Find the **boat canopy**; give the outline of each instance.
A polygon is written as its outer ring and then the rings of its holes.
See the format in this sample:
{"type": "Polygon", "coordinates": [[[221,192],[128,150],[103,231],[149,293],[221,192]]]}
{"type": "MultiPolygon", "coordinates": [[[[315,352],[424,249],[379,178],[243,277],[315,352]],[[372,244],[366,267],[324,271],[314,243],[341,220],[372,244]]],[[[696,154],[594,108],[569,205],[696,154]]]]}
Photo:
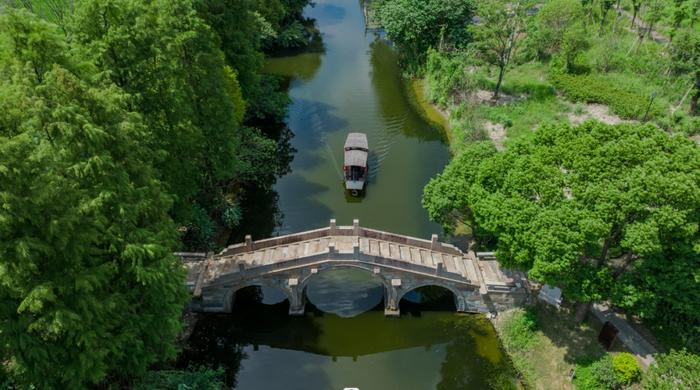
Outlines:
{"type": "Polygon", "coordinates": [[[367,139],[366,134],[362,133],[349,133],[346,139],[345,146],[345,151],[354,150],[361,150],[367,152],[368,150],[368,143],[367,139]]]}
{"type": "Polygon", "coordinates": [[[352,166],[367,167],[367,157],[368,153],[366,151],[358,150],[347,150],[346,148],[345,155],[345,166],[352,166]]]}

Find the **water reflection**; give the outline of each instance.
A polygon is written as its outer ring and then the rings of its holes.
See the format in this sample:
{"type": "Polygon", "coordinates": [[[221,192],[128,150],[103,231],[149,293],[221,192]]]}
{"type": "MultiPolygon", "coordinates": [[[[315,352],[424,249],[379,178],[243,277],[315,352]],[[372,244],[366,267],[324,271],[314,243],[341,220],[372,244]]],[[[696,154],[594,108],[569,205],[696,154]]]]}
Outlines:
{"type": "Polygon", "coordinates": [[[380,278],[366,271],[352,268],[341,268],[321,272],[310,280],[306,288],[306,294],[308,301],[324,312],[336,314],[341,317],[351,317],[375,308],[383,302],[384,288],[380,278]]]}
{"type": "Polygon", "coordinates": [[[308,304],[306,316],[296,318],[287,315],[288,302],[270,306],[244,300],[242,296],[237,298],[234,313],[227,315],[202,315],[189,344],[181,356],[180,365],[201,364],[225,367],[228,385],[241,389],[340,389],[353,386],[363,389],[393,389],[414,390],[436,389],[455,390],[468,388],[481,389],[506,389],[515,387],[514,373],[499,346],[492,325],[481,316],[435,311],[424,311],[420,317],[385,318],[382,311],[370,311],[348,319],[321,312],[308,304]]]}
{"type": "Polygon", "coordinates": [[[276,57],[268,60],[266,71],[289,79],[289,93],[293,103],[289,106],[287,122],[294,135],[292,145],[296,150],[290,173],[278,180],[275,189],[279,195],[279,207],[284,216],[282,224],[274,233],[283,234],[316,228],[326,225],[331,217],[347,225],[355,218],[360,218],[362,225],[422,237],[441,232],[439,226],[430,222],[420,203],[423,187],[431,177],[441,171],[449,158],[449,152],[442,139],[442,132],[423,120],[412,105],[401,77],[397,55],[381,36],[366,32],[361,8],[357,0],[319,0],[305,11],[306,16],[315,20],[322,34],[324,51],[276,57]],[[360,199],[348,195],[342,185],[343,142],[350,131],[364,132],[368,135],[370,150],[369,162],[370,176],[366,192],[360,199]]]}

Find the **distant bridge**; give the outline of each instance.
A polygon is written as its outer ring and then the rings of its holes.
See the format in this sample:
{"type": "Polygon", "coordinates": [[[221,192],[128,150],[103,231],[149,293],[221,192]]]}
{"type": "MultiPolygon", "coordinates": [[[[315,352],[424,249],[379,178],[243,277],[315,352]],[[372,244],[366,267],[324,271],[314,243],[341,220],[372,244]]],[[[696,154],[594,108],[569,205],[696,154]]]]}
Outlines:
{"type": "Polygon", "coordinates": [[[521,273],[501,269],[492,253],[463,252],[452,245],[440,242],[436,234],[427,240],[360,227],[357,219],[352,226],[337,226],[335,220],[330,220],[330,225],[324,228],[256,241],[247,235],[244,243],[232,245],[215,255],[200,253],[178,253],[188,269],[188,283],[193,295],[192,307],[195,311],[212,312],[231,312],[234,305],[236,291],[249,286],[272,287],[284,292],[289,302],[289,314],[302,316],[305,306],[305,288],[315,275],[337,268],[352,268],[364,270],[379,277],[384,287],[385,315],[399,315],[399,302],[409,292],[422,286],[439,286],[453,292],[457,312],[485,312],[504,309],[523,302],[528,296],[527,281],[521,273]]]}

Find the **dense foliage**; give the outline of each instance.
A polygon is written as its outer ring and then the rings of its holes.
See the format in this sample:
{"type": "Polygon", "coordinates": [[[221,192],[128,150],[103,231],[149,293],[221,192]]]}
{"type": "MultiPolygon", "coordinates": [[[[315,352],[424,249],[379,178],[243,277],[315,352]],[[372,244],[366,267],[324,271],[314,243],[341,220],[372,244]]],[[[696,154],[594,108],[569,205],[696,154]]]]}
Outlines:
{"type": "Polygon", "coordinates": [[[172,202],[150,166],[158,151],[148,148],[147,126],[129,106],[129,96],[107,80],[103,80],[90,63],[78,62],[68,54],[66,42],[54,27],[25,12],[6,11],[0,21],[0,261],[0,332],[3,341],[0,350],[3,368],[15,383],[27,388],[81,388],[110,374],[118,376],[142,373],[154,361],[174,357],[174,339],[180,328],[179,316],[186,298],[181,261],[171,254],[177,243],[176,229],[168,214],[172,202]]]}
{"type": "Polygon", "coordinates": [[[163,389],[204,390],[221,390],[225,388],[223,380],[224,373],[222,369],[213,370],[203,367],[185,371],[168,370],[170,371],[153,371],[146,374],[134,387],[135,390],[159,390],[163,389]]]}
{"type": "Polygon", "coordinates": [[[613,359],[609,354],[605,354],[597,360],[581,362],[576,365],[575,376],[573,382],[577,390],[590,390],[617,389],[621,387],[623,383],[620,380],[613,367],[613,359]]]}
{"type": "Polygon", "coordinates": [[[477,11],[478,22],[468,27],[474,38],[473,46],[477,54],[485,63],[498,67],[498,74],[493,99],[497,101],[505,72],[513,57],[522,38],[525,27],[525,20],[527,3],[523,0],[510,1],[502,0],[484,0],[479,2],[477,11]]]}
{"type": "Polygon", "coordinates": [[[400,47],[403,60],[409,71],[415,72],[419,70],[430,47],[438,47],[442,50],[447,50],[463,48],[469,43],[469,35],[468,26],[474,10],[474,2],[466,0],[380,0],[377,7],[379,18],[386,29],[389,38],[400,47]]]}
{"type": "Polygon", "coordinates": [[[638,380],[642,374],[638,363],[635,357],[631,354],[627,352],[621,352],[612,357],[612,364],[615,374],[620,382],[627,385],[638,380]]]}
{"type": "Polygon", "coordinates": [[[679,351],[673,350],[666,354],[661,354],[656,356],[656,361],[650,367],[644,376],[642,384],[645,389],[650,390],[692,389],[700,388],[700,355],[693,354],[683,350],[679,351]]]}
{"type": "MultiPolygon", "coordinates": [[[[435,220],[442,221],[450,211],[472,216],[477,225],[498,237],[498,259],[506,266],[528,270],[530,278],[563,287],[568,297],[585,301],[611,298],[617,304],[630,308],[644,318],[651,319],[691,338],[700,323],[700,299],[697,278],[700,258],[697,253],[700,191],[700,152],[694,144],[680,136],[671,136],[652,126],[634,125],[612,126],[588,122],[575,128],[564,124],[542,126],[532,136],[519,140],[505,151],[483,159],[467,174],[463,174],[464,157],[458,155],[443,173],[426,187],[424,203],[435,220]]],[[[477,145],[466,149],[463,153],[477,157],[484,146],[477,145]]]]}
{"type": "Polygon", "coordinates": [[[660,108],[652,103],[649,97],[643,96],[618,88],[608,81],[592,75],[581,75],[559,74],[553,77],[553,84],[570,99],[575,102],[594,103],[598,103],[607,105],[611,111],[623,118],[630,119],[643,119],[645,114],[649,117],[659,116],[660,108]]]}
{"type": "MultiPolygon", "coordinates": [[[[0,282],[0,380],[22,388],[84,388],[106,380],[130,384],[152,364],[173,358],[181,313],[187,297],[181,263],[172,253],[180,248],[212,250],[216,232],[239,225],[243,215],[239,198],[247,186],[269,187],[285,169],[289,159],[279,158],[284,146],[275,139],[279,131],[263,131],[257,127],[282,120],[288,101],[275,80],[261,76],[263,45],[285,46],[274,38],[302,22],[301,11],[308,0],[167,0],[128,0],[24,1],[4,0],[0,6],[0,282]]],[[[218,381],[210,372],[151,374],[143,385],[209,387],[218,381]]],[[[293,45],[307,44],[311,32],[305,27],[302,36],[293,45]]]]}

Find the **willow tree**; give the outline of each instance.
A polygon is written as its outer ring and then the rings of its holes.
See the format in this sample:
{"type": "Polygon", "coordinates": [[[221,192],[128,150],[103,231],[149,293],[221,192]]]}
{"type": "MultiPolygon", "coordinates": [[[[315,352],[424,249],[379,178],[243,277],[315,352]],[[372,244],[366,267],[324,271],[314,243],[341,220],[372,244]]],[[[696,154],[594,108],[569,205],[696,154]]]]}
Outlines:
{"type": "MultiPolygon", "coordinates": [[[[586,303],[601,299],[610,299],[633,309],[658,310],[666,306],[674,307],[688,319],[689,328],[700,322],[700,286],[697,278],[700,273],[698,260],[700,211],[700,150],[683,136],[671,136],[656,127],[630,124],[612,126],[590,122],[574,128],[564,124],[542,126],[533,135],[513,144],[507,150],[479,161],[477,173],[466,178],[441,177],[442,181],[454,180],[462,183],[454,202],[455,208],[463,214],[470,212],[478,226],[498,237],[497,257],[504,266],[527,270],[533,279],[563,288],[567,297],[586,303]],[[634,288],[644,278],[645,290],[634,288]]],[[[582,304],[579,314],[584,315],[589,305],[582,304]]],[[[448,168],[445,173],[460,174],[448,168]]]]}
{"type": "Polygon", "coordinates": [[[174,339],[180,328],[179,316],[186,298],[182,266],[172,254],[176,244],[175,228],[167,212],[172,204],[150,166],[155,153],[145,147],[146,129],[139,115],[128,110],[129,97],[110,82],[100,82],[100,76],[88,62],[76,63],[55,27],[24,11],[5,10],[0,19],[0,340],[0,368],[21,388],[82,388],[100,381],[107,375],[127,376],[143,372],[152,362],[174,356],[174,339]]]}

